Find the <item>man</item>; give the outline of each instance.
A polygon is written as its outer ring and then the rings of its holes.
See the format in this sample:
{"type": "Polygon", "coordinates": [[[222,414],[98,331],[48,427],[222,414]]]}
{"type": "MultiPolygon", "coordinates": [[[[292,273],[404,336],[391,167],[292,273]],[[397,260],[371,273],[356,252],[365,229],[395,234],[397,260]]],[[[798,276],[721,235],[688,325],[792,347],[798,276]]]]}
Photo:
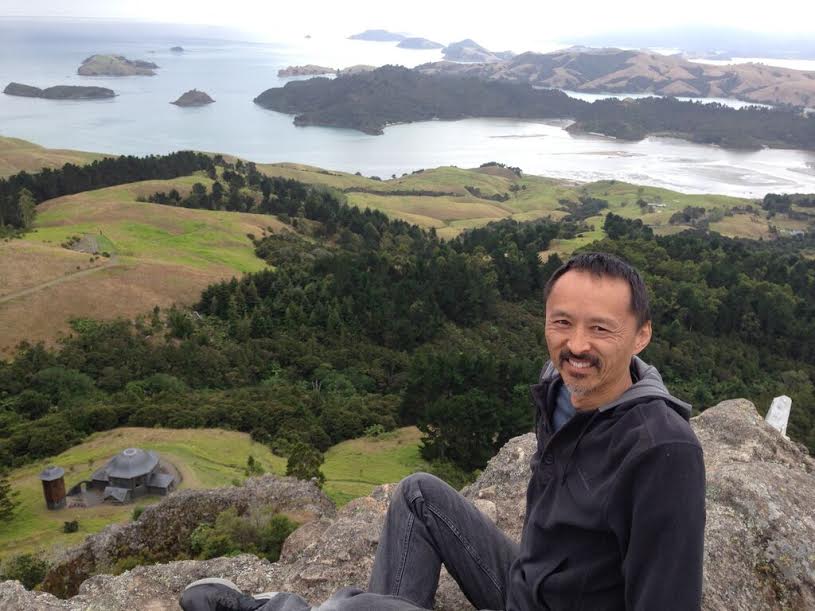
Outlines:
{"type": "MultiPolygon", "coordinates": [[[[576,255],[553,274],[545,289],[546,312],[545,333],[550,358],[532,392],[536,410],[537,450],[531,461],[532,473],[527,492],[526,516],[520,547],[510,540],[464,498],[440,480],[426,474],[415,474],[402,481],[389,507],[367,593],[352,589],[341,590],[317,610],[411,610],[432,608],[440,567],[443,563],[475,608],[515,611],[582,609],[625,610],[687,610],[700,609],[705,512],[704,467],[701,447],[687,422],[691,407],[669,394],[658,372],[636,356],[648,345],[652,333],[647,293],[638,271],[618,258],[601,252],[576,255]]],[[[181,603],[186,611],[218,609],[308,610],[308,604],[294,595],[278,595],[265,602],[228,591],[224,586],[196,582],[185,592],[181,603]],[[232,606],[204,606],[219,596],[236,601],[232,606]]]]}

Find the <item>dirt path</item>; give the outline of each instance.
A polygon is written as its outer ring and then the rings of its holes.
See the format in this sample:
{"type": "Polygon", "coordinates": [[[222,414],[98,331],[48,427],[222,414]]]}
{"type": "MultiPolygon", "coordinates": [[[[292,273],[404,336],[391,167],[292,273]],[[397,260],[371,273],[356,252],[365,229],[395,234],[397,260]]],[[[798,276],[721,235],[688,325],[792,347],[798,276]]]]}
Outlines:
{"type": "Polygon", "coordinates": [[[19,290],[4,296],[0,296],[0,304],[29,295],[36,292],[68,281],[95,273],[99,271],[109,269],[118,265],[118,261],[114,255],[107,264],[100,266],[71,273],[66,275],[26,289],[19,290]]]}

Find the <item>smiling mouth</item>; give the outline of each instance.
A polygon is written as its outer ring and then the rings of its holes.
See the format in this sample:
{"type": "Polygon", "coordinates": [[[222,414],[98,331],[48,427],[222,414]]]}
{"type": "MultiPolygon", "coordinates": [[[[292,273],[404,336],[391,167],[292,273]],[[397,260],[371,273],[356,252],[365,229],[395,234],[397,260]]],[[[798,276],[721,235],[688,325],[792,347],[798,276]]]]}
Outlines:
{"type": "Polygon", "coordinates": [[[583,360],[567,359],[568,363],[573,367],[577,369],[586,369],[593,366],[591,362],[587,360],[583,360]]]}

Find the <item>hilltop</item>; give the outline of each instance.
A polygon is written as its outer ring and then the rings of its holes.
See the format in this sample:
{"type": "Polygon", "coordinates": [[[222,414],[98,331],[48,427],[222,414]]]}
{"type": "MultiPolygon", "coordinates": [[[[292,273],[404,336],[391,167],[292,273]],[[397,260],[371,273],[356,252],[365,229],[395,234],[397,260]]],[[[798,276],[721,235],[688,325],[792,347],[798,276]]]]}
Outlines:
{"type": "Polygon", "coordinates": [[[720,66],[688,61],[680,56],[668,56],[650,52],[615,49],[575,48],[543,54],[529,52],[501,61],[488,55],[474,64],[436,62],[416,67],[420,73],[478,77],[485,79],[527,84],[543,88],[555,88],[593,93],[648,93],[670,96],[733,98],[750,102],[776,105],[815,106],[815,73],[753,63],[720,66]]]}
{"type": "MultiPolygon", "coordinates": [[[[279,562],[273,563],[248,555],[202,561],[184,561],[138,567],[117,576],[99,575],[86,580],[90,569],[120,552],[152,540],[163,547],[173,538],[170,533],[191,531],[189,514],[200,520],[212,520],[213,507],[222,508],[231,502],[225,489],[206,495],[171,498],[144,512],[140,520],[122,529],[111,529],[69,552],[50,574],[47,590],[75,596],[63,601],[43,592],[28,592],[15,582],[0,583],[0,601],[12,608],[75,611],[102,605],[112,611],[128,611],[134,608],[175,609],[183,586],[204,576],[226,577],[248,592],[294,591],[317,605],[342,586],[366,587],[387,506],[396,488],[389,484],[335,512],[315,488],[285,480],[255,479],[231,492],[233,506],[247,507],[253,496],[271,500],[282,511],[304,506],[313,516],[286,540],[279,562]]],[[[751,402],[735,399],[715,406],[690,422],[704,447],[708,481],[703,603],[704,611],[736,608],[761,610],[809,608],[815,597],[815,583],[812,576],[815,530],[807,517],[813,501],[813,459],[762,421],[751,402]]],[[[461,492],[508,536],[518,541],[522,525],[530,456],[536,448],[532,432],[508,441],[474,483],[461,492]]],[[[443,571],[434,609],[457,611],[471,608],[450,576],[443,571]]]]}

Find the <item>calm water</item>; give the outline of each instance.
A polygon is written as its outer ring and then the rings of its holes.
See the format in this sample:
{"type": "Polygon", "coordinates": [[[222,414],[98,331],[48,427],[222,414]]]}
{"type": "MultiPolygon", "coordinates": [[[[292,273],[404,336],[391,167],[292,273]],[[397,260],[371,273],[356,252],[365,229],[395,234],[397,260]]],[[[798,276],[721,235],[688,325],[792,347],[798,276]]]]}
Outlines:
{"type": "Polygon", "coordinates": [[[731,151],[670,139],[650,138],[636,144],[592,136],[572,136],[563,129],[565,122],[541,123],[494,119],[476,119],[391,126],[380,137],[343,129],[293,126],[292,117],[257,107],[251,100],[266,88],[283,85],[286,80],[276,77],[278,68],[310,62],[339,68],[359,63],[379,65],[393,63],[411,66],[441,58],[439,51],[401,50],[390,44],[359,41],[302,39],[263,44],[211,40],[188,28],[182,32],[166,28],[64,24],[44,32],[43,26],[0,20],[0,88],[12,80],[42,87],[59,84],[95,85],[113,88],[118,97],[100,101],[53,101],[0,95],[0,134],[27,139],[47,146],[115,153],[146,154],[189,148],[234,154],[260,162],[290,161],[384,177],[441,165],[471,167],[492,159],[520,167],[529,173],[580,180],[611,178],[667,187],[689,192],[710,192],[762,197],[767,191],[815,191],[815,154],[794,150],[731,151]],[[132,59],[147,59],[161,66],[155,77],[79,77],[75,71],[83,59],[93,53],[120,53],[132,59]],[[190,88],[205,90],[217,103],[201,108],[178,108],[168,103],[190,88]],[[185,47],[185,54],[173,54],[168,49],[176,44],[185,47]]]}

